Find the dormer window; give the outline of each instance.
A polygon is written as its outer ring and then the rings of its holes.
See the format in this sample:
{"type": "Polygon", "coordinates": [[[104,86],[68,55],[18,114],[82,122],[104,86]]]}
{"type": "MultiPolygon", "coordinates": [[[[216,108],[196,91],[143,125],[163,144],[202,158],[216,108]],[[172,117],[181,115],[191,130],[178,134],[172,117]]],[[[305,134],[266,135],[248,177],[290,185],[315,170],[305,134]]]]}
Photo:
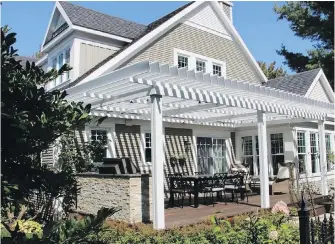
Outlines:
{"type": "Polygon", "coordinates": [[[184,68],[184,66],[187,70],[188,66],[188,57],[180,55],[178,57],[178,68],[184,68]]]}
{"type": "Polygon", "coordinates": [[[201,60],[196,60],[196,70],[198,71],[202,71],[200,72],[206,73],[206,62],[201,60]]]}
{"type": "Polygon", "coordinates": [[[221,65],[213,64],[213,75],[222,76],[222,66],[221,65]]]}

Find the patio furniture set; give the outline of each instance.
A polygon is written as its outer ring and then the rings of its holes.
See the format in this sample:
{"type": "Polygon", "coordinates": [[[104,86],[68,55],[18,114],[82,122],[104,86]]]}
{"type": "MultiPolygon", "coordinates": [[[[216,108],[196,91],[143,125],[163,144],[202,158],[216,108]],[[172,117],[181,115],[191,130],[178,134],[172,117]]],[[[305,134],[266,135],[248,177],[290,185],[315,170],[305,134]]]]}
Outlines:
{"type": "Polygon", "coordinates": [[[196,171],[194,175],[184,175],[179,173],[173,174],[168,174],[169,184],[169,191],[170,193],[169,206],[173,208],[176,196],[179,204],[180,199],[182,209],[184,205],[184,200],[187,195],[189,196],[189,205],[191,205],[192,195],[194,196],[194,206],[196,209],[199,205],[199,195],[202,194],[204,198],[204,205],[206,203],[208,196],[210,196],[213,207],[215,203],[214,198],[214,194],[216,193],[217,200],[223,201],[224,200],[227,204],[226,193],[231,194],[231,200],[238,202],[238,193],[242,201],[246,197],[248,202],[248,196],[247,192],[250,191],[249,182],[250,184],[249,176],[247,172],[243,171],[239,171],[231,173],[217,173],[213,175],[207,175],[196,171]]]}

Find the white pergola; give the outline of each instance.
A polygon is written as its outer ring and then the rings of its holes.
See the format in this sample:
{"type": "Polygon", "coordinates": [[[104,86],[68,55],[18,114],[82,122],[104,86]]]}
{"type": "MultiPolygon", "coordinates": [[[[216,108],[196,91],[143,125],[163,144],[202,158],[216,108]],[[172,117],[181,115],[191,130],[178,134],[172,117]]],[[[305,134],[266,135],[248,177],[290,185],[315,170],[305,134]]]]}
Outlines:
{"type": "Polygon", "coordinates": [[[322,194],[328,194],[326,179],[326,159],[325,122],[334,120],[334,104],[317,101],[294,94],[252,83],[227,79],[213,75],[188,70],[155,62],[143,61],[103,75],[95,79],[68,89],[68,100],[92,105],[91,114],[95,116],[104,116],[117,118],[147,120],[151,120],[152,147],[153,209],[153,221],[155,230],[165,228],[164,210],[163,161],[164,157],[163,148],[163,122],[194,124],[221,127],[242,127],[249,123],[257,124],[259,141],[261,192],[261,208],[270,208],[267,155],[267,140],[266,125],[267,121],[283,121],[287,120],[306,121],[318,121],[318,125],[320,137],[320,156],[322,187],[322,194]]]}

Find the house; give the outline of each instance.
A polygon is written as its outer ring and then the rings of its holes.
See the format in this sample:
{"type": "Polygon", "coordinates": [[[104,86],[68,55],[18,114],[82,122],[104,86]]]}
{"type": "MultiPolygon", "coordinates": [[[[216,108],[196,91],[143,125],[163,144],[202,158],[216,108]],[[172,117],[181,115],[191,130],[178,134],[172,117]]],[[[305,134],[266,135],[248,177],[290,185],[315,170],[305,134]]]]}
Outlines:
{"type": "MultiPolygon", "coordinates": [[[[103,137],[108,138],[105,153],[106,157],[129,157],[144,173],[151,172],[152,161],[162,160],[164,167],[157,166],[156,170],[167,174],[179,171],[191,173],[199,171],[206,173],[226,172],[233,167],[245,167],[253,175],[276,175],[280,166],[287,162],[300,162],[296,169],[311,180],[324,194],[327,188],[326,179],[330,185],[335,178],[335,172],[329,163],[325,170],[326,154],[335,151],[334,115],[334,94],[322,70],[317,69],[268,81],[233,25],[233,3],[221,2],[191,2],[146,26],[104,14],[66,2],[56,2],[42,45],[41,51],[46,55],[36,63],[46,70],[68,63],[74,69],[46,85],[46,89],[66,89],[69,93],[69,99],[75,101],[83,100],[92,104],[92,116],[109,116],[99,127],[88,125],[77,133],[80,140],[98,140],[103,137]],[[176,156],[186,158],[186,165],[171,164],[171,158],[176,156]],[[165,157],[161,157],[159,146],[151,142],[163,140],[165,157]],[[157,126],[163,123],[163,131],[157,126]]],[[[53,165],[56,159],[55,150],[51,148],[43,153],[42,162],[53,165]]],[[[159,190],[164,180],[155,178],[154,185],[159,190]]],[[[262,193],[262,206],[267,207],[266,190],[262,193]]]]}

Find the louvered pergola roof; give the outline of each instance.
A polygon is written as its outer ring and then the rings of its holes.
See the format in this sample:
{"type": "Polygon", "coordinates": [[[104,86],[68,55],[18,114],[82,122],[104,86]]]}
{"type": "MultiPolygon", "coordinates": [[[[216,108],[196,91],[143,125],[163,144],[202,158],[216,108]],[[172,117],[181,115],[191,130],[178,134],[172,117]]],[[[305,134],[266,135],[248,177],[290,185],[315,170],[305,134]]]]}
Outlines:
{"type": "Polygon", "coordinates": [[[150,95],[156,94],[162,95],[163,121],[167,122],[232,127],[242,126],[247,123],[257,122],[257,109],[266,112],[267,120],[304,119],[309,121],[333,119],[334,104],[317,101],[295,94],[247,82],[226,79],[213,75],[188,70],[155,62],[144,61],[117,70],[95,79],[68,89],[68,100],[79,102],[92,105],[91,113],[95,116],[104,116],[128,119],[150,120],[151,109],[150,104],[150,95]]]}

